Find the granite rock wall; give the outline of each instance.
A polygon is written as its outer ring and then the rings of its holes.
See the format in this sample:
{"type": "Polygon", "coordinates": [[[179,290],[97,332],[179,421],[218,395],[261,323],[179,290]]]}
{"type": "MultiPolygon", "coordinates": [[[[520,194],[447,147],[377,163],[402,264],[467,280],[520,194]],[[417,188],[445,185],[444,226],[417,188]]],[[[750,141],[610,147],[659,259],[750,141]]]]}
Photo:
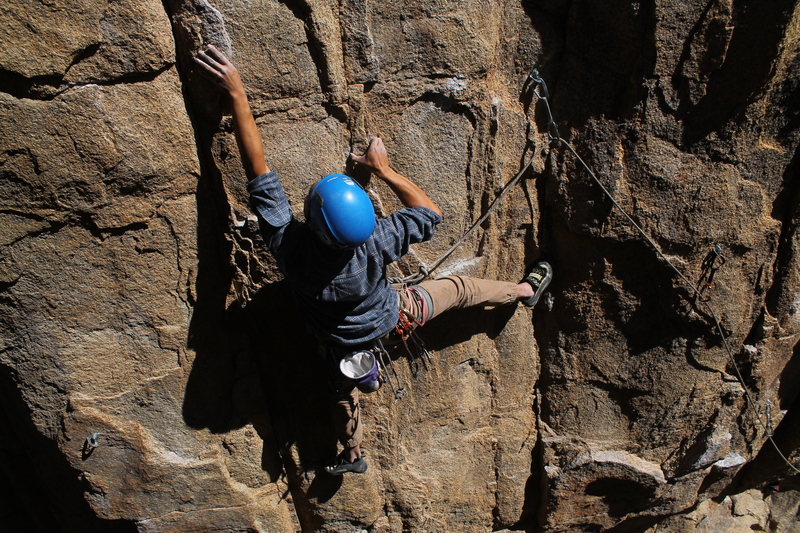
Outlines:
{"type": "Polygon", "coordinates": [[[800,127],[800,11],[794,1],[561,1],[174,0],[6,0],[0,21],[0,422],[0,519],[14,531],[484,532],[489,531],[798,531],[798,478],[768,438],[798,467],[800,350],[798,131],[800,127]],[[433,357],[430,365],[394,352],[396,379],[407,394],[397,402],[388,386],[363,400],[368,473],[332,479],[318,469],[337,452],[321,362],[251,216],[225,100],[193,65],[192,53],[213,43],[235,61],[247,87],[270,167],[278,171],[299,216],[305,190],[323,174],[350,171],[364,181],[381,214],[399,207],[390,190],[348,165],[350,150],[363,150],[371,135],[384,137],[394,167],[420,184],[446,213],[435,237],[392,268],[391,275],[406,276],[441,257],[488,208],[506,183],[531,162],[521,181],[433,275],[455,273],[516,281],[542,256],[553,264],[556,278],[539,308],[468,309],[435,319],[421,331],[433,357]],[[528,77],[534,66],[547,84],[550,109],[562,141],[553,140],[542,89],[528,77]]]}

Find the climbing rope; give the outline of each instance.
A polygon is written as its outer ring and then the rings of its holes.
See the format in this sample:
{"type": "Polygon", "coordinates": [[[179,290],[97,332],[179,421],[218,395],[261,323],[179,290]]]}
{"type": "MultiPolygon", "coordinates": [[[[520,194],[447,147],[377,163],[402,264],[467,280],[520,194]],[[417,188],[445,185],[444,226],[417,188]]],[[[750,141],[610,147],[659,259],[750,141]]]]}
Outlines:
{"type": "Polygon", "coordinates": [[[766,424],[762,419],[756,403],[745,382],[718,317],[712,305],[710,296],[704,296],[704,292],[711,286],[715,272],[725,262],[720,246],[715,247],[704,262],[704,272],[709,271],[708,281],[698,288],[685,276],[674,265],[665,255],[658,246],[621,206],[576,151],[569,142],[560,137],[548,101],[549,95],[545,82],[539,75],[535,68],[528,77],[535,85],[533,93],[544,103],[548,121],[548,133],[552,143],[560,142],[569,150],[613,204],[624,216],[659,256],[693,292],[696,300],[702,304],[712,318],[725,350],[735,371],[737,378],[745,393],[747,400],[747,406],[753,410],[759,423],[764,430],[765,435],[783,461],[794,471],[800,475],[800,470],[792,464],[779,448],[773,437],[771,418],[771,402],[767,401],[766,418],[766,424]]]}
{"type": "Polygon", "coordinates": [[[389,281],[393,283],[398,282],[413,285],[419,283],[431,275],[460,245],[464,243],[477,228],[486,220],[507,194],[520,180],[536,159],[551,143],[547,142],[538,147],[525,165],[504,187],[486,211],[465,233],[453,246],[428,267],[420,265],[418,273],[402,278],[393,278],[389,281]]]}

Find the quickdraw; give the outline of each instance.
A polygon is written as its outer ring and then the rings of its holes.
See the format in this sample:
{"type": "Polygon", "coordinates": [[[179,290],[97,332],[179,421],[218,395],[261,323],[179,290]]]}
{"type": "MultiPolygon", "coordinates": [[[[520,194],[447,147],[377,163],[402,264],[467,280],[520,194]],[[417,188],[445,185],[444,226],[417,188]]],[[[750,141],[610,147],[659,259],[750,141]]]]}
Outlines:
{"type": "Polygon", "coordinates": [[[396,332],[405,343],[405,341],[418,323],[415,317],[406,309],[402,309],[399,314],[398,320],[395,329],[396,332]]]}
{"type": "Polygon", "coordinates": [[[696,292],[696,296],[700,302],[705,303],[709,302],[711,298],[710,294],[703,296],[713,288],[713,282],[716,272],[725,264],[726,260],[722,253],[721,245],[717,244],[705,257],[701,266],[702,270],[696,292]]]}
{"type": "Polygon", "coordinates": [[[551,141],[560,140],[560,136],[557,125],[553,118],[552,112],[549,103],[549,92],[545,82],[540,76],[538,71],[535,67],[529,75],[528,79],[534,83],[533,92],[538,98],[542,102],[544,103],[548,119],[547,133],[551,141]],[[541,92],[539,92],[539,88],[541,88],[541,92]]]}
{"type": "Polygon", "coordinates": [[[403,398],[406,392],[400,383],[397,373],[392,365],[391,359],[385,347],[380,339],[376,339],[375,344],[375,349],[378,359],[379,365],[382,371],[382,375],[389,384],[392,389],[396,402],[403,398]],[[394,376],[394,381],[392,378],[392,373],[394,376]]]}

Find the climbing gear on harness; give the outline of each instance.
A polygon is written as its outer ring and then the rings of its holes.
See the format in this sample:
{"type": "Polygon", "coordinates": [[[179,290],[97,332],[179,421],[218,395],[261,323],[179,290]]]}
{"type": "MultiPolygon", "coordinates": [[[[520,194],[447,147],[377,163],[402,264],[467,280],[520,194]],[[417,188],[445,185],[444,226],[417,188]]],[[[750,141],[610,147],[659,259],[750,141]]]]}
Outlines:
{"type": "Polygon", "coordinates": [[[425,369],[429,369],[429,362],[432,366],[432,360],[423,340],[415,331],[416,327],[424,325],[433,311],[433,303],[429,293],[421,287],[405,287],[398,290],[404,291],[409,304],[416,310],[417,314],[402,306],[402,299],[397,323],[393,333],[388,336],[387,342],[393,343],[402,342],[409,357],[409,363],[413,376],[418,377],[420,359],[425,369]]]}
{"type": "MultiPolygon", "coordinates": [[[[580,156],[571,144],[558,135],[547,98],[549,97],[543,80],[539,76],[538,72],[535,68],[528,77],[538,86],[542,86],[542,94],[534,87],[534,92],[545,104],[549,119],[548,132],[552,142],[560,142],[569,150],[610,201],[637,231],[656,253],[676,274],[691,290],[695,296],[695,300],[699,299],[713,320],[715,328],[720,338],[734,370],[737,378],[745,393],[746,405],[754,412],[759,423],[764,430],[767,439],[784,462],[795,472],[800,474],[800,469],[793,465],[781,451],[772,435],[772,428],[762,420],[758,407],[743,377],[718,316],[709,299],[703,299],[701,288],[696,287],[666,256],[657,244],[646,233],[617,201],[584,160],[580,156]]],[[[720,246],[718,254],[715,246],[714,255],[708,266],[709,270],[716,266],[716,270],[724,264],[720,246]],[[722,263],[716,262],[718,258],[722,258],[722,263]]]]}
{"type": "Polygon", "coordinates": [[[390,357],[380,338],[355,348],[324,341],[320,341],[320,352],[327,361],[329,376],[329,386],[334,394],[346,394],[354,387],[365,393],[374,392],[380,388],[384,382],[388,382],[393,392],[396,401],[401,399],[405,394],[405,390],[400,384],[399,377],[392,365],[390,357]],[[367,368],[366,372],[359,373],[359,369],[367,368]]]}
{"type": "Polygon", "coordinates": [[[399,315],[399,319],[395,331],[402,342],[409,357],[409,362],[413,377],[417,377],[419,370],[419,360],[421,359],[426,370],[429,369],[429,363],[432,364],[432,360],[424,342],[420,336],[415,332],[415,327],[424,323],[419,321],[408,309],[402,309],[399,315]]]}
{"type": "Polygon", "coordinates": [[[325,361],[328,372],[328,383],[332,392],[337,395],[346,394],[355,387],[366,393],[374,392],[383,384],[376,362],[376,358],[371,345],[363,345],[356,347],[350,347],[331,342],[319,340],[319,352],[325,361]]]}
{"type": "Polygon", "coordinates": [[[542,294],[544,293],[552,279],[552,268],[549,263],[543,261],[536,264],[522,281],[524,283],[528,283],[534,289],[534,295],[520,301],[527,307],[534,307],[538,302],[542,294]]]}
{"type": "Polygon", "coordinates": [[[330,387],[335,393],[340,394],[350,390],[354,387],[365,393],[371,393],[377,391],[383,383],[378,364],[376,345],[362,345],[356,348],[352,348],[328,342],[320,342],[320,351],[328,362],[330,387]]]}
{"type": "Polygon", "coordinates": [[[711,300],[711,295],[703,295],[713,287],[713,281],[717,270],[725,264],[726,260],[722,253],[721,245],[717,244],[707,255],[703,261],[701,268],[702,268],[700,279],[697,286],[695,294],[695,300],[699,299],[700,302],[705,303],[711,300]]]}
{"type": "Polygon", "coordinates": [[[398,375],[391,363],[391,359],[381,340],[377,339],[374,341],[378,357],[378,361],[382,371],[382,374],[389,383],[393,391],[395,397],[395,401],[402,399],[405,395],[405,389],[400,384],[398,375]],[[395,380],[392,380],[392,373],[394,376],[395,380]],[[397,386],[395,385],[395,381],[397,382],[397,386]]]}
{"type": "Polygon", "coordinates": [[[399,314],[398,321],[395,327],[396,332],[402,340],[407,339],[416,325],[416,318],[406,309],[402,309],[399,314]]]}
{"type": "Polygon", "coordinates": [[[361,474],[367,472],[367,464],[363,457],[360,457],[351,463],[343,454],[340,454],[333,463],[324,467],[326,472],[331,475],[339,476],[345,473],[356,473],[361,474]]]}
{"type": "Polygon", "coordinates": [[[308,202],[308,215],[313,228],[322,241],[328,246],[344,249],[353,249],[365,242],[372,234],[375,224],[375,216],[373,204],[366,192],[352,178],[339,174],[332,174],[321,179],[310,192],[308,202]]]}

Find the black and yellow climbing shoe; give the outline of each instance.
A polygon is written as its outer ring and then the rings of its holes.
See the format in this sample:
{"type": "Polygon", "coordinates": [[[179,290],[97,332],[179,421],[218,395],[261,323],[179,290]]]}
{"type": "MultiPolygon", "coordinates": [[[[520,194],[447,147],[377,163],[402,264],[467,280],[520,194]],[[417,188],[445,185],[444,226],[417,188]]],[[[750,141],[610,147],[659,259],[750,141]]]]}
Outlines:
{"type": "Polygon", "coordinates": [[[543,261],[536,264],[529,273],[522,281],[531,285],[534,291],[534,295],[530,297],[520,300],[526,307],[534,307],[547,288],[552,279],[552,268],[549,263],[543,261]]]}
{"type": "Polygon", "coordinates": [[[325,471],[330,474],[337,476],[342,475],[345,473],[359,473],[357,474],[365,473],[367,469],[367,464],[364,458],[360,457],[351,463],[347,458],[340,454],[332,464],[325,466],[325,471]]]}

